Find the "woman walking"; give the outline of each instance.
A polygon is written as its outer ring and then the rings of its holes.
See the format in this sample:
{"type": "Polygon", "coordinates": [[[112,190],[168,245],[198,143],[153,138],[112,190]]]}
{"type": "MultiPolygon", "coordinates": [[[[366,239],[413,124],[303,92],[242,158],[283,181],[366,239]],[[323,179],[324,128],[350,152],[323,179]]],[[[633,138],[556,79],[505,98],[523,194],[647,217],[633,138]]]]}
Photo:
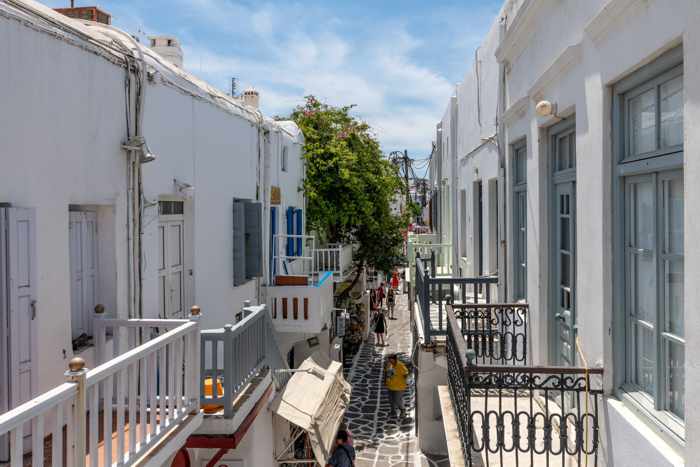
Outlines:
{"type": "Polygon", "coordinates": [[[385,334],[387,326],[386,319],[382,309],[379,309],[375,314],[373,320],[374,331],[376,336],[376,345],[381,346],[385,346],[384,334],[385,334]]]}
{"type": "Polygon", "coordinates": [[[389,314],[389,318],[390,320],[394,320],[395,319],[394,315],[395,301],[395,292],[393,288],[389,288],[388,292],[387,293],[387,306],[389,314]]]}

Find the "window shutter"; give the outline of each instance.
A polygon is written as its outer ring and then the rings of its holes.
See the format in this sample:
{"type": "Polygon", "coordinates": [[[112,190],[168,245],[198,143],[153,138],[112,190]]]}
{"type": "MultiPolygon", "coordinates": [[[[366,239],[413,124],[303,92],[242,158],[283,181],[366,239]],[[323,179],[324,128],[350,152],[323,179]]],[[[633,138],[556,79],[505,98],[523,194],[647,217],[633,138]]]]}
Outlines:
{"type": "Polygon", "coordinates": [[[245,238],[245,210],[244,203],[238,200],[234,200],[233,205],[233,267],[233,285],[238,286],[244,283],[246,279],[246,260],[245,249],[246,245],[245,238]]]}
{"type": "Polygon", "coordinates": [[[246,272],[246,278],[260,277],[262,274],[262,205],[258,202],[247,202],[245,205],[245,237],[246,241],[245,250],[246,262],[245,260],[246,272]]]}
{"type": "MultiPolygon", "coordinates": [[[[296,209],[295,213],[296,215],[296,234],[300,236],[304,234],[303,233],[303,222],[302,209],[296,209]]],[[[300,237],[296,241],[296,256],[302,256],[303,243],[303,239],[300,237]]]]}
{"type": "Polygon", "coordinates": [[[290,257],[294,255],[294,243],[291,237],[294,232],[293,228],[294,212],[294,207],[288,207],[286,211],[287,233],[288,237],[287,239],[286,250],[286,255],[290,257]]]}

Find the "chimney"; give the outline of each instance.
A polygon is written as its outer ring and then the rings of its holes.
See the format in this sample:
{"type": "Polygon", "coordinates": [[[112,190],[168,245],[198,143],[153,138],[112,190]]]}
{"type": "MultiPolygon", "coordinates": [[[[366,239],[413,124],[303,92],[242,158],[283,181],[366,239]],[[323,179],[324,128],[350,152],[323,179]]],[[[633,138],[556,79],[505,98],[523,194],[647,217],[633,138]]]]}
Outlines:
{"type": "Polygon", "coordinates": [[[111,15],[105,11],[95,6],[83,7],[74,7],[74,2],[71,2],[71,8],[57,8],[54,10],[68,17],[80,20],[85,20],[102,23],[107,25],[111,24],[111,15]]]}
{"type": "Polygon", "coordinates": [[[259,101],[260,99],[258,91],[251,87],[246,89],[243,93],[243,100],[244,104],[257,109],[259,108],[259,101]]]}
{"type": "Polygon", "coordinates": [[[183,65],[183,53],[178,40],[172,36],[149,36],[149,47],[168,61],[181,69],[183,65]]]}

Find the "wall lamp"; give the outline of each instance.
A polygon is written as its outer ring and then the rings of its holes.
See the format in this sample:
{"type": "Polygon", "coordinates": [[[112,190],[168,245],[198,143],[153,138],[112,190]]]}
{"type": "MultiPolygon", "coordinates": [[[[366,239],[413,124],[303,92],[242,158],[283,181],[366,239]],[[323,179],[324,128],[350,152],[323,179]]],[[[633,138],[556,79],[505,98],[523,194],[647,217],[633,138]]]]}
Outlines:
{"type": "Polygon", "coordinates": [[[136,152],[139,154],[139,160],[142,164],[154,161],[158,158],[156,155],[150,151],[143,136],[133,136],[126,142],[121,146],[124,150],[136,152]]]}

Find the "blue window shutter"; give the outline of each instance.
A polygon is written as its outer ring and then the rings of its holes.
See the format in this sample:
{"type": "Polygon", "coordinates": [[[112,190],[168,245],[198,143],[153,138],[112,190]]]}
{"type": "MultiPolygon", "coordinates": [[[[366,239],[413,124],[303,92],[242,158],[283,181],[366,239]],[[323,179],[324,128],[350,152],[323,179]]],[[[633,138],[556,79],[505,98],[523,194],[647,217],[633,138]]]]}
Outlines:
{"type": "Polygon", "coordinates": [[[233,286],[239,286],[245,282],[246,257],[245,250],[246,245],[245,236],[245,212],[244,203],[238,200],[234,200],[233,205],[233,281],[233,286]]]}
{"type": "Polygon", "coordinates": [[[272,206],[270,210],[270,269],[273,279],[276,274],[276,264],[275,257],[277,253],[277,244],[276,237],[278,230],[277,207],[272,206]]]}
{"type": "Polygon", "coordinates": [[[262,204],[259,202],[245,202],[245,238],[246,248],[245,255],[246,259],[245,266],[245,272],[246,278],[252,278],[261,276],[262,272],[262,204]]]}
{"type": "MultiPolygon", "coordinates": [[[[301,236],[303,233],[303,222],[302,209],[296,209],[295,213],[296,215],[296,234],[301,236]]],[[[296,242],[296,256],[302,256],[303,238],[299,237],[296,242]]]]}
{"type": "MultiPolygon", "coordinates": [[[[287,235],[290,236],[294,233],[293,227],[294,209],[293,207],[288,207],[286,213],[287,231],[287,235]]],[[[292,257],[290,256],[294,256],[294,243],[291,237],[287,239],[286,250],[286,255],[292,257]]]]}

